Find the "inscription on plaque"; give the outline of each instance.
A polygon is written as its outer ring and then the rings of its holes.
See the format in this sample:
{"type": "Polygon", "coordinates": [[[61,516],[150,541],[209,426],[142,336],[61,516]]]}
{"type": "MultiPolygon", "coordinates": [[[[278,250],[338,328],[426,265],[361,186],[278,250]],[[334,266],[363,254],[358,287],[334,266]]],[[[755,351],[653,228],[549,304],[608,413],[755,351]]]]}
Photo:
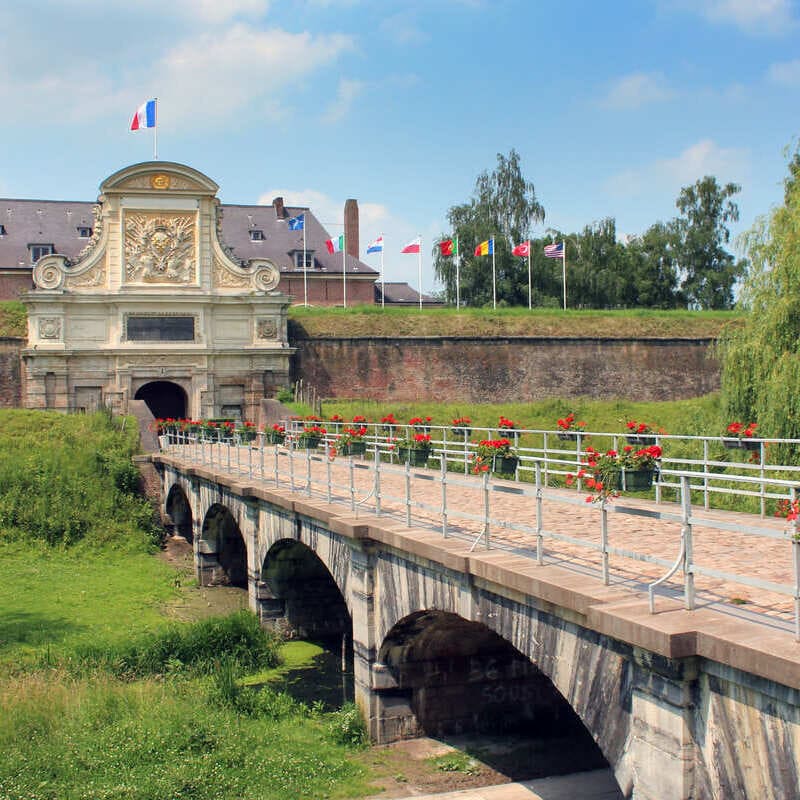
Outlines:
{"type": "Polygon", "coordinates": [[[131,316],[127,318],[126,333],[128,341],[194,341],[195,335],[194,330],[195,318],[191,316],[131,316]]]}

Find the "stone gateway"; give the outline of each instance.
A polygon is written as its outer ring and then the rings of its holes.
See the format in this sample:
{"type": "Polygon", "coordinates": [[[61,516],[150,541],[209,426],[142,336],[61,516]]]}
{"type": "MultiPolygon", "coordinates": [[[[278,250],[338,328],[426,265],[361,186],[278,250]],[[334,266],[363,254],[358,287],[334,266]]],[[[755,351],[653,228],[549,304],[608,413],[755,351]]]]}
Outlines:
{"type": "Polygon", "coordinates": [[[75,260],[54,253],[38,259],[33,274],[35,288],[21,296],[28,309],[28,346],[23,351],[23,403],[26,407],[88,412],[104,406],[120,414],[128,413],[130,400],[143,400],[156,417],[224,417],[256,419],[261,398],[273,396],[276,387],[288,385],[290,349],[287,338],[287,309],[291,298],[276,290],[281,276],[275,264],[267,258],[238,261],[222,241],[218,186],[206,176],[187,166],[168,162],[148,162],[124,168],[102,183],[91,240],[75,260]]]}

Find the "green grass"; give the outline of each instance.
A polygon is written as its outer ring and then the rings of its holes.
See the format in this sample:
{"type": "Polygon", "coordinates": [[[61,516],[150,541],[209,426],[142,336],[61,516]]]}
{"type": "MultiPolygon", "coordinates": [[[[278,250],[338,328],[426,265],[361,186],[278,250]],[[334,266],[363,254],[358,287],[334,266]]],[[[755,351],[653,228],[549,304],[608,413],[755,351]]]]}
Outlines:
{"type": "MultiPolygon", "coordinates": [[[[248,672],[275,668],[275,646],[250,612],[177,624],[170,610],[178,603],[193,608],[190,595],[199,591],[190,581],[176,581],[177,572],[154,554],[150,508],[135,492],[129,467],[136,437],[131,430],[103,415],[69,416],[42,412],[0,412],[0,666],[0,796],[3,800],[92,800],[192,798],[199,800],[283,800],[356,797],[369,793],[368,772],[353,757],[363,738],[363,722],[353,706],[329,713],[277,690],[249,688],[241,678],[248,672]]],[[[285,668],[298,670],[317,655],[315,647],[296,648],[285,668]]]]}

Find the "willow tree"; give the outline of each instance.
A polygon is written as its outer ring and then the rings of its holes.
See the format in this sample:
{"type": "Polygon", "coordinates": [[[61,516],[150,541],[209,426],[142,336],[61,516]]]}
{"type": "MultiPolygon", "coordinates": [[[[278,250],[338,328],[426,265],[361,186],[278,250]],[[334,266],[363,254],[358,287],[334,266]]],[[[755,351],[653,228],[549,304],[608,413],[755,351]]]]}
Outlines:
{"type": "MultiPolygon", "coordinates": [[[[723,406],[729,419],[758,422],[760,435],[781,438],[800,438],[800,150],[790,162],[783,204],[758,221],[745,239],[751,267],[739,303],[748,312],[743,326],[730,328],[721,339],[723,406]]],[[[772,456],[800,459],[800,447],[784,448],[772,456]]]]}

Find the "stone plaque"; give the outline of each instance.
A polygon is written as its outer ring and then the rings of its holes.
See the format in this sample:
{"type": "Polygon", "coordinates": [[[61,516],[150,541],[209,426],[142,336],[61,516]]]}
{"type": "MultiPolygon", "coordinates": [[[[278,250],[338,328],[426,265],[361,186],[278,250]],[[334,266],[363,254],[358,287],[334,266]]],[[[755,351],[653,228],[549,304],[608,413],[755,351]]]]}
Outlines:
{"type": "Polygon", "coordinates": [[[194,328],[195,318],[191,316],[131,316],[126,319],[126,337],[128,341],[194,341],[194,328]]]}

